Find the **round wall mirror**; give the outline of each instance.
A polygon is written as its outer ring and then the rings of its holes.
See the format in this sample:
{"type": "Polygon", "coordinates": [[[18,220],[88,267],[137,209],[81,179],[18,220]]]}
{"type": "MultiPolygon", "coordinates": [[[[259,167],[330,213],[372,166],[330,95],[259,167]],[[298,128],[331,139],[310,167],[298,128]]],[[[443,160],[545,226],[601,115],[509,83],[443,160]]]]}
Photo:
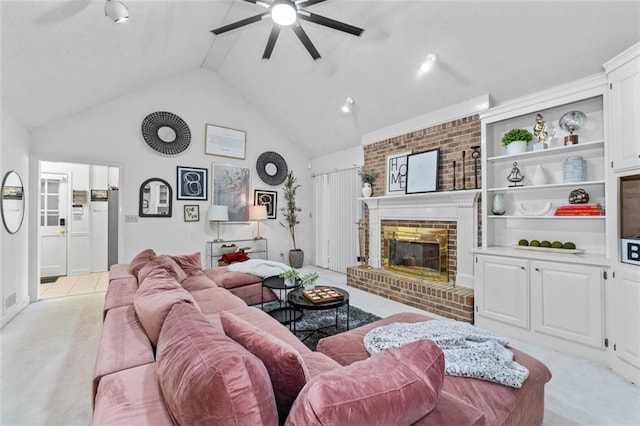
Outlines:
{"type": "Polygon", "coordinates": [[[172,190],[170,185],[162,179],[158,178],[151,178],[142,183],[140,188],[139,205],[139,217],[172,217],[172,190]]]}
{"type": "Polygon", "coordinates": [[[9,171],[4,177],[2,184],[2,192],[1,196],[2,206],[1,212],[4,225],[7,231],[11,234],[15,234],[20,228],[23,221],[25,204],[23,183],[19,175],[14,171],[9,171]]]}

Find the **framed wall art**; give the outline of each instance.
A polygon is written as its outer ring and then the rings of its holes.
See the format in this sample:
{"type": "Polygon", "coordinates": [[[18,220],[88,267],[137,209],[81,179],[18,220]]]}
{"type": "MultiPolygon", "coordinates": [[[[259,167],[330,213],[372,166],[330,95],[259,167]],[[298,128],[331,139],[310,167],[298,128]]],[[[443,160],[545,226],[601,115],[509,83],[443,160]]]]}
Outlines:
{"type": "Polygon", "coordinates": [[[205,149],[205,154],[241,159],[245,159],[246,147],[246,132],[238,130],[214,125],[206,124],[205,149]]]}
{"type": "Polygon", "coordinates": [[[198,168],[177,166],[177,200],[201,200],[206,201],[208,198],[208,170],[205,168],[198,168]]]}
{"type": "Polygon", "coordinates": [[[407,156],[411,154],[411,151],[399,153],[386,156],[386,195],[390,195],[405,194],[406,189],[407,167],[407,156]]]}
{"type": "Polygon", "coordinates": [[[266,206],[267,210],[267,219],[276,219],[277,213],[277,191],[259,190],[254,190],[254,205],[262,205],[266,206]]]}
{"type": "Polygon", "coordinates": [[[184,205],[184,221],[187,222],[198,222],[200,218],[199,215],[199,205],[184,205]]]}
{"type": "Polygon", "coordinates": [[[215,205],[224,205],[228,206],[229,222],[249,222],[249,207],[252,203],[251,194],[251,172],[250,168],[226,164],[213,163],[212,168],[213,181],[212,202],[215,205]]]}
{"type": "Polygon", "coordinates": [[[406,194],[433,192],[438,190],[439,154],[440,152],[439,148],[425,152],[407,155],[407,175],[406,194]]]}

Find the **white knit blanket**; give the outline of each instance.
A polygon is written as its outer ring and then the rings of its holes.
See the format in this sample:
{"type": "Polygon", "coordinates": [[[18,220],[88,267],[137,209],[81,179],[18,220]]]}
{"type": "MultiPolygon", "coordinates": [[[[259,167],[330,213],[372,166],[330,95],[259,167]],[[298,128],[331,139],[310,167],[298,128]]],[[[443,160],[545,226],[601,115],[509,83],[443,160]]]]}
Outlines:
{"type": "Polygon", "coordinates": [[[278,275],[282,272],[284,272],[290,269],[290,267],[282,263],[278,262],[259,259],[249,259],[243,262],[237,262],[233,263],[228,266],[228,271],[250,273],[264,278],[278,275]]]}
{"type": "Polygon", "coordinates": [[[384,349],[401,346],[420,339],[428,339],[434,341],[441,349],[445,356],[445,374],[454,376],[471,377],[498,383],[516,388],[520,388],[529,374],[528,369],[513,360],[513,353],[504,347],[509,343],[506,339],[489,331],[477,328],[468,323],[451,320],[431,320],[426,322],[410,323],[394,323],[372,329],[364,336],[364,345],[368,352],[372,355],[384,349]]]}

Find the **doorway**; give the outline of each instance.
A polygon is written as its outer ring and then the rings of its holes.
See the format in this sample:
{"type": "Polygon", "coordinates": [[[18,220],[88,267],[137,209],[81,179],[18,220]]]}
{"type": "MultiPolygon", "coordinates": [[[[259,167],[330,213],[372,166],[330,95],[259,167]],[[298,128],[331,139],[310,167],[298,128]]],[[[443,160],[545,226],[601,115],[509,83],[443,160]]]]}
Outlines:
{"type": "Polygon", "coordinates": [[[44,161],[39,160],[38,222],[39,278],[38,282],[37,299],[45,298],[49,295],[55,297],[92,292],[105,291],[104,279],[110,266],[118,261],[119,183],[120,167],[113,166],[44,161]]]}

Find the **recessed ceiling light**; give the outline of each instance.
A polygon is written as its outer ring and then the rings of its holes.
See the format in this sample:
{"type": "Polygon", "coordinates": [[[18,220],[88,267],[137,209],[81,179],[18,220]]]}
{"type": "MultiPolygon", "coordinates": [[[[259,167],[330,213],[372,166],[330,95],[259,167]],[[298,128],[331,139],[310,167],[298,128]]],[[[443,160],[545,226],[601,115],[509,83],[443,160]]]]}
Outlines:
{"type": "Polygon", "coordinates": [[[353,105],[355,102],[353,98],[351,97],[347,97],[345,101],[345,102],[341,108],[342,112],[346,114],[350,112],[351,112],[353,105]]]}
{"type": "Polygon", "coordinates": [[[436,54],[432,53],[428,54],[423,62],[420,67],[420,71],[423,73],[426,73],[430,71],[433,67],[437,61],[438,59],[436,54]]]}

